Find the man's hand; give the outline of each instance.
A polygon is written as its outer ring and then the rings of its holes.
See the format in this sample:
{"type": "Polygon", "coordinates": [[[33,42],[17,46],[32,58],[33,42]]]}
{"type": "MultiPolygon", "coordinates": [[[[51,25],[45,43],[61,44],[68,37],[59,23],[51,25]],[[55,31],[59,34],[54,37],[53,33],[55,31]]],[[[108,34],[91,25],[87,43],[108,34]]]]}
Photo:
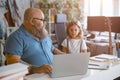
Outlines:
{"type": "Polygon", "coordinates": [[[52,66],[48,64],[45,64],[39,67],[35,66],[31,66],[28,68],[31,75],[31,71],[33,75],[33,73],[50,73],[52,70],[52,66]]]}
{"type": "Polygon", "coordinates": [[[52,70],[52,66],[47,64],[45,64],[37,68],[38,72],[46,73],[50,73],[52,70]]]}

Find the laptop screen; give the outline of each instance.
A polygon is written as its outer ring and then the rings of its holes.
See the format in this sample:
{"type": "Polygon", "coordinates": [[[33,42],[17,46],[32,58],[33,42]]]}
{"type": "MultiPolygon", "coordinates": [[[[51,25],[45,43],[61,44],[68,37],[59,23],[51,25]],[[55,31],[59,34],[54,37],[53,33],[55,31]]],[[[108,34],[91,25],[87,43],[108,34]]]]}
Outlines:
{"type": "Polygon", "coordinates": [[[68,54],[58,55],[54,55],[53,62],[53,68],[52,72],[51,77],[55,78],[60,77],[72,76],[77,75],[85,75],[86,74],[88,69],[88,65],[90,54],[91,53],[81,53],[77,54],[68,54]]]}

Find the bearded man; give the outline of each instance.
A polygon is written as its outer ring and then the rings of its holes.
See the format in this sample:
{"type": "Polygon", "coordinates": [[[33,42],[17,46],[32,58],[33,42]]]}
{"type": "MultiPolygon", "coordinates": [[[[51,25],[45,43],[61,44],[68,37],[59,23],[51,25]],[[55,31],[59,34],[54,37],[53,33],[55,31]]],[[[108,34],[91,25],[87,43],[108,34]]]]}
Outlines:
{"type": "Polygon", "coordinates": [[[65,54],[53,46],[52,41],[49,37],[46,29],[45,28],[45,23],[44,16],[43,12],[39,9],[35,8],[29,8],[25,10],[23,23],[19,28],[19,29],[12,33],[7,39],[5,45],[4,52],[6,59],[6,64],[10,64],[20,62],[24,62],[29,64],[28,70],[30,74],[35,73],[50,73],[52,69],[52,66],[51,66],[53,58],[53,53],[61,54],[65,54]]]}

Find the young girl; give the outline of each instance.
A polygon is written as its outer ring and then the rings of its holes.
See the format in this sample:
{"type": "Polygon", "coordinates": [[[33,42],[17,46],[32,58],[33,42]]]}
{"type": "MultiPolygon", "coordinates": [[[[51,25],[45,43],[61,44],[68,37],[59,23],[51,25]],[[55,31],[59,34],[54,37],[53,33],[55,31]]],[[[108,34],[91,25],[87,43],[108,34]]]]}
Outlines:
{"type": "Polygon", "coordinates": [[[83,33],[80,22],[76,21],[71,21],[73,22],[69,22],[67,26],[67,30],[66,28],[68,36],[64,41],[63,41],[61,45],[62,45],[62,51],[66,53],[82,53],[80,52],[85,53],[87,52],[87,48],[85,40],[83,38],[83,33]]]}

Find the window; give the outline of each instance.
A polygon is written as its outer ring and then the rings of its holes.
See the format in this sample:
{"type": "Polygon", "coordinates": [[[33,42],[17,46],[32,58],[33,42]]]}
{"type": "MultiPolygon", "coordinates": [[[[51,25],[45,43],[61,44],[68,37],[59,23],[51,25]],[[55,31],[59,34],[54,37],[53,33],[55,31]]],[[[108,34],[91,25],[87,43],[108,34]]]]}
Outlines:
{"type": "Polygon", "coordinates": [[[90,10],[89,11],[90,15],[97,15],[95,16],[100,15],[100,0],[90,0],[89,5],[90,3],[89,8],[90,10]]]}
{"type": "Polygon", "coordinates": [[[112,1],[114,0],[103,0],[101,5],[102,9],[102,15],[105,16],[113,16],[114,15],[113,10],[114,5],[112,1]]]}
{"type": "Polygon", "coordinates": [[[120,0],[119,0],[118,5],[119,3],[118,11],[119,9],[119,17],[120,15],[120,0]]]}
{"type": "Polygon", "coordinates": [[[84,0],[85,2],[84,1],[85,9],[86,11],[88,16],[120,16],[120,0],[84,0]]]}

